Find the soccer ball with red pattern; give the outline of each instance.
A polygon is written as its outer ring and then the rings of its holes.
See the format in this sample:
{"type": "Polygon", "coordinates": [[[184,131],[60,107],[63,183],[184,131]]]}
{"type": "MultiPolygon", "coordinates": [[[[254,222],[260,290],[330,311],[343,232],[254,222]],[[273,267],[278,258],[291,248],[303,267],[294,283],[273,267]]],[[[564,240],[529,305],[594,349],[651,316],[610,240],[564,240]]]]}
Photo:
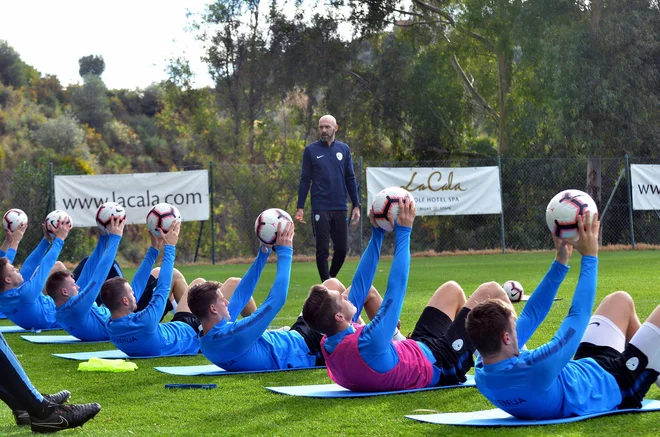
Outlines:
{"type": "Polygon", "coordinates": [[[96,214],[96,222],[98,226],[105,235],[108,231],[108,227],[110,224],[113,217],[116,217],[123,220],[126,216],[126,211],[124,207],[119,204],[115,202],[106,202],[99,207],[96,214]]]}
{"type": "Polygon", "coordinates": [[[167,203],[160,203],[153,206],[148,213],[146,217],[146,222],[150,233],[156,237],[160,237],[160,234],[157,229],[161,229],[166,234],[174,222],[181,222],[181,214],[177,208],[167,203]]]}
{"type": "Polygon", "coordinates": [[[68,213],[64,211],[60,210],[54,210],[47,215],[45,222],[48,233],[51,238],[55,238],[55,234],[50,230],[54,230],[58,228],[60,224],[72,224],[72,220],[68,213]]]}
{"type": "Polygon", "coordinates": [[[521,284],[517,281],[513,280],[509,280],[504,283],[502,287],[507,294],[511,302],[519,302],[523,298],[524,294],[524,290],[521,284]]]}
{"type": "Polygon", "coordinates": [[[255,222],[255,232],[259,240],[266,245],[272,245],[276,242],[278,225],[280,222],[282,225],[282,229],[288,222],[293,223],[291,216],[286,211],[276,208],[271,208],[262,212],[257,218],[255,222]]]}
{"type": "Polygon", "coordinates": [[[28,224],[28,218],[24,211],[17,209],[10,209],[4,214],[3,219],[3,226],[6,231],[15,231],[24,223],[28,224]]]}
{"type": "Polygon", "coordinates": [[[400,187],[390,187],[381,191],[376,195],[372,204],[372,211],[376,224],[381,228],[388,232],[394,229],[390,223],[393,222],[398,218],[399,207],[401,202],[404,198],[413,203],[414,205],[414,199],[408,191],[400,187]]]}
{"type": "Polygon", "coordinates": [[[573,189],[569,189],[561,192],[554,196],[547,206],[546,213],[546,222],[553,235],[563,239],[574,239],[578,238],[578,230],[577,219],[579,215],[583,215],[589,210],[592,219],[597,210],[597,207],[593,199],[587,193],[573,189]]]}

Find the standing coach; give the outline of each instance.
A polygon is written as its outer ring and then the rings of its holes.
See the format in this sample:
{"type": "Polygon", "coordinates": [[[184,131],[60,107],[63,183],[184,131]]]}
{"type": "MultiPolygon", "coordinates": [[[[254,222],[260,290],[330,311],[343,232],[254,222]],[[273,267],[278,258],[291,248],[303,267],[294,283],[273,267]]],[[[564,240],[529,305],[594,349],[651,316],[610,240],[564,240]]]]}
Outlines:
{"type": "Polygon", "coordinates": [[[296,219],[303,224],[303,210],[307,195],[311,184],[312,227],[316,242],[316,262],[321,281],[336,277],[344,263],[348,246],[348,236],[347,199],[350,195],[353,208],[351,216],[351,225],[357,224],[360,217],[360,205],[357,193],[357,187],[349,145],[334,139],[338,127],[335,118],[330,115],[325,115],[319,119],[320,140],[306,146],[303,153],[302,166],[299,186],[296,219]],[[329,242],[332,237],[334,251],[330,270],[328,270],[329,242]]]}

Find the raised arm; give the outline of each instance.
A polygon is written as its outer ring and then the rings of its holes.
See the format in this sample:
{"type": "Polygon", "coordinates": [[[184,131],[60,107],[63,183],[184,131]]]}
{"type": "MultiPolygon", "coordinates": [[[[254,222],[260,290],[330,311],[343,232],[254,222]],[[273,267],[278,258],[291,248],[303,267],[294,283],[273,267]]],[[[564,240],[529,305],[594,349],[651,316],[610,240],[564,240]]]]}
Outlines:
{"type": "Polygon", "coordinates": [[[353,322],[357,322],[357,320],[360,316],[365,301],[375,276],[378,264],[385,232],[382,228],[376,227],[370,211],[369,216],[372,227],[372,236],[366,249],[361,257],[352,282],[348,297],[349,301],[356,307],[357,311],[353,318],[353,322]]]}
{"type": "Polygon", "coordinates": [[[140,299],[145,289],[152,270],[158,256],[163,246],[163,242],[161,238],[156,237],[149,233],[151,237],[151,245],[147,252],[143,261],[136,272],[131,283],[131,287],[134,292],[136,300],[140,299]]]}
{"type": "Polygon", "coordinates": [[[164,241],[164,253],[158,281],[150,301],[146,308],[139,312],[136,317],[147,326],[157,326],[164,312],[172,281],[175,257],[176,253],[175,248],[178,238],[180,227],[180,222],[175,222],[167,233],[163,235],[162,230],[158,229],[164,241]]]}
{"type": "MultiPolygon", "coordinates": [[[[87,260],[79,276],[76,281],[76,283],[81,289],[87,286],[94,275],[100,260],[104,253],[108,244],[109,236],[101,234],[100,233],[97,244],[87,260]]],[[[106,279],[104,277],[101,283],[106,279]]]]}
{"type": "Polygon", "coordinates": [[[15,258],[18,247],[22,239],[27,228],[27,223],[22,223],[15,231],[5,230],[5,238],[3,242],[2,246],[0,246],[0,257],[6,257],[12,264],[15,258]]]}
{"type": "Polygon", "coordinates": [[[584,227],[581,223],[581,217],[578,221],[580,237],[578,241],[574,243],[574,247],[582,253],[581,271],[568,315],[561,324],[559,329],[551,341],[533,351],[531,359],[537,367],[541,385],[551,383],[565,365],[573,356],[577,350],[590,319],[595,299],[597,285],[598,253],[598,232],[600,224],[596,216],[591,224],[584,227]]]}
{"type": "Polygon", "coordinates": [[[235,344],[240,344],[242,348],[247,349],[255,343],[268,328],[286,302],[289,286],[293,251],[292,247],[293,231],[293,226],[290,222],[284,231],[278,233],[278,239],[274,250],[276,251],[278,256],[277,265],[277,271],[274,283],[266,299],[263,303],[253,314],[234,323],[231,328],[235,344]]]}
{"type": "Polygon", "coordinates": [[[45,238],[43,238],[38,245],[33,251],[26,259],[23,264],[20,271],[24,279],[26,280],[30,279],[44,257],[50,245],[50,241],[45,238]]]}
{"type": "Polygon", "coordinates": [[[523,345],[528,341],[547,315],[551,308],[559,288],[569,270],[568,263],[572,254],[572,246],[565,241],[557,238],[553,236],[556,250],[556,256],[547,273],[531,295],[522,312],[517,322],[517,331],[519,344],[523,345]]]}
{"type": "Polygon", "coordinates": [[[271,249],[262,245],[256,258],[246,273],[241,279],[230,299],[228,309],[232,322],[236,320],[247,303],[252,296],[264,267],[271,252],[271,249]]]}
{"type": "Polygon", "coordinates": [[[384,350],[391,342],[399,320],[407,287],[411,257],[410,250],[410,235],[416,211],[414,204],[404,201],[400,208],[398,221],[395,225],[395,250],[387,287],[381,306],[376,316],[363,330],[360,336],[359,345],[361,352],[376,352],[384,350]]]}

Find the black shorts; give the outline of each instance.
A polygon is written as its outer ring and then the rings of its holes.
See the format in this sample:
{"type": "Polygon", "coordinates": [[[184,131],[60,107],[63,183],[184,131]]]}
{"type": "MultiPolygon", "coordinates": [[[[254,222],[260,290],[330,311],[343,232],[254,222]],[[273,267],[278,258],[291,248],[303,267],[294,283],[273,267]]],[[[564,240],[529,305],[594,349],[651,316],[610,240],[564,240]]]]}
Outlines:
{"type": "Polygon", "coordinates": [[[195,332],[197,333],[198,337],[201,337],[202,327],[201,323],[197,317],[193,314],[189,312],[182,311],[180,312],[176,312],[173,317],[171,321],[174,322],[176,321],[185,323],[192,327],[195,332]]]}
{"type": "Polygon", "coordinates": [[[316,356],[316,366],[325,366],[325,362],[321,350],[321,342],[323,335],[318,332],[313,330],[307,326],[303,320],[302,316],[299,316],[295,323],[291,326],[290,330],[300,333],[304,340],[310,351],[310,355],[316,356]]]}
{"type": "MultiPolygon", "coordinates": [[[[144,291],[142,295],[137,303],[137,308],[135,312],[138,312],[146,308],[151,300],[153,293],[158,282],[158,279],[152,275],[150,275],[144,291]]],[[[165,308],[164,312],[161,317],[161,321],[169,312],[173,310],[173,306],[169,299],[167,299],[165,308]]]]}
{"type": "Polygon", "coordinates": [[[427,306],[423,311],[412,333],[409,338],[423,343],[429,347],[436,360],[434,366],[440,370],[441,374],[438,385],[453,385],[467,381],[465,375],[474,365],[473,354],[475,349],[469,340],[466,329],[466,318],[471,309],[463,308],[453,322],[445,313],[435,307],[427,306]]]}
{"type": "Polygon", "coordinates": [[[578,348],[573,359],[593,358],[604,370],[613,375],[620,389],[622,402],[618,405],[618,409],[641,408],[643,398],[658,376],[658,372],[651,369],[647,369],[648,359],[638,348],[629,343],[622,353],[608,346],[599,346],[583,341],[578,348]],[[628,361],[635,370],[630,370],[627,365],[628,361]]]}

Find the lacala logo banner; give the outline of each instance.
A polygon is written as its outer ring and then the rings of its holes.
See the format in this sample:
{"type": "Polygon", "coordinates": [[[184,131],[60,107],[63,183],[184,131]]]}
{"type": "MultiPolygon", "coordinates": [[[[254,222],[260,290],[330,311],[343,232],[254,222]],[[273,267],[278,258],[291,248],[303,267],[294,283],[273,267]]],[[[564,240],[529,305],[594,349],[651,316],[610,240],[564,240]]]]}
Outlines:
{"type": "Polygon", "coordinates": [[[630,167],[631,173],[633,210],[660,210],[660,165],[642,165],[632,164],[630,167]]]}
{"type": "Polygon", "coordinates": [[[153,205],[164,202],[172,204],[179,209],[183,221],[209,220],[209,205],[208,174],[207,170],[180,172],[100,175],[72,176],[55,176],[54,182],[56,209],[65,210],[71,217],[76,227],[96,226],[96,212],[103,203],[111,201],[116,202],[126,208],[127,224],[144,224],[147,213],[153,205]]]}
{"type": "Polygon", "coordinates": [[[502,210],[501,197],[501,187],[498,166],[491,167],[453,168],[391,168],[367,167],[367,176],[368,205],[371,205],[377,193],[386,188],[396,186],[406,189],[414,197],[418,215],[463,215],[500,214],[502,210]]]}

